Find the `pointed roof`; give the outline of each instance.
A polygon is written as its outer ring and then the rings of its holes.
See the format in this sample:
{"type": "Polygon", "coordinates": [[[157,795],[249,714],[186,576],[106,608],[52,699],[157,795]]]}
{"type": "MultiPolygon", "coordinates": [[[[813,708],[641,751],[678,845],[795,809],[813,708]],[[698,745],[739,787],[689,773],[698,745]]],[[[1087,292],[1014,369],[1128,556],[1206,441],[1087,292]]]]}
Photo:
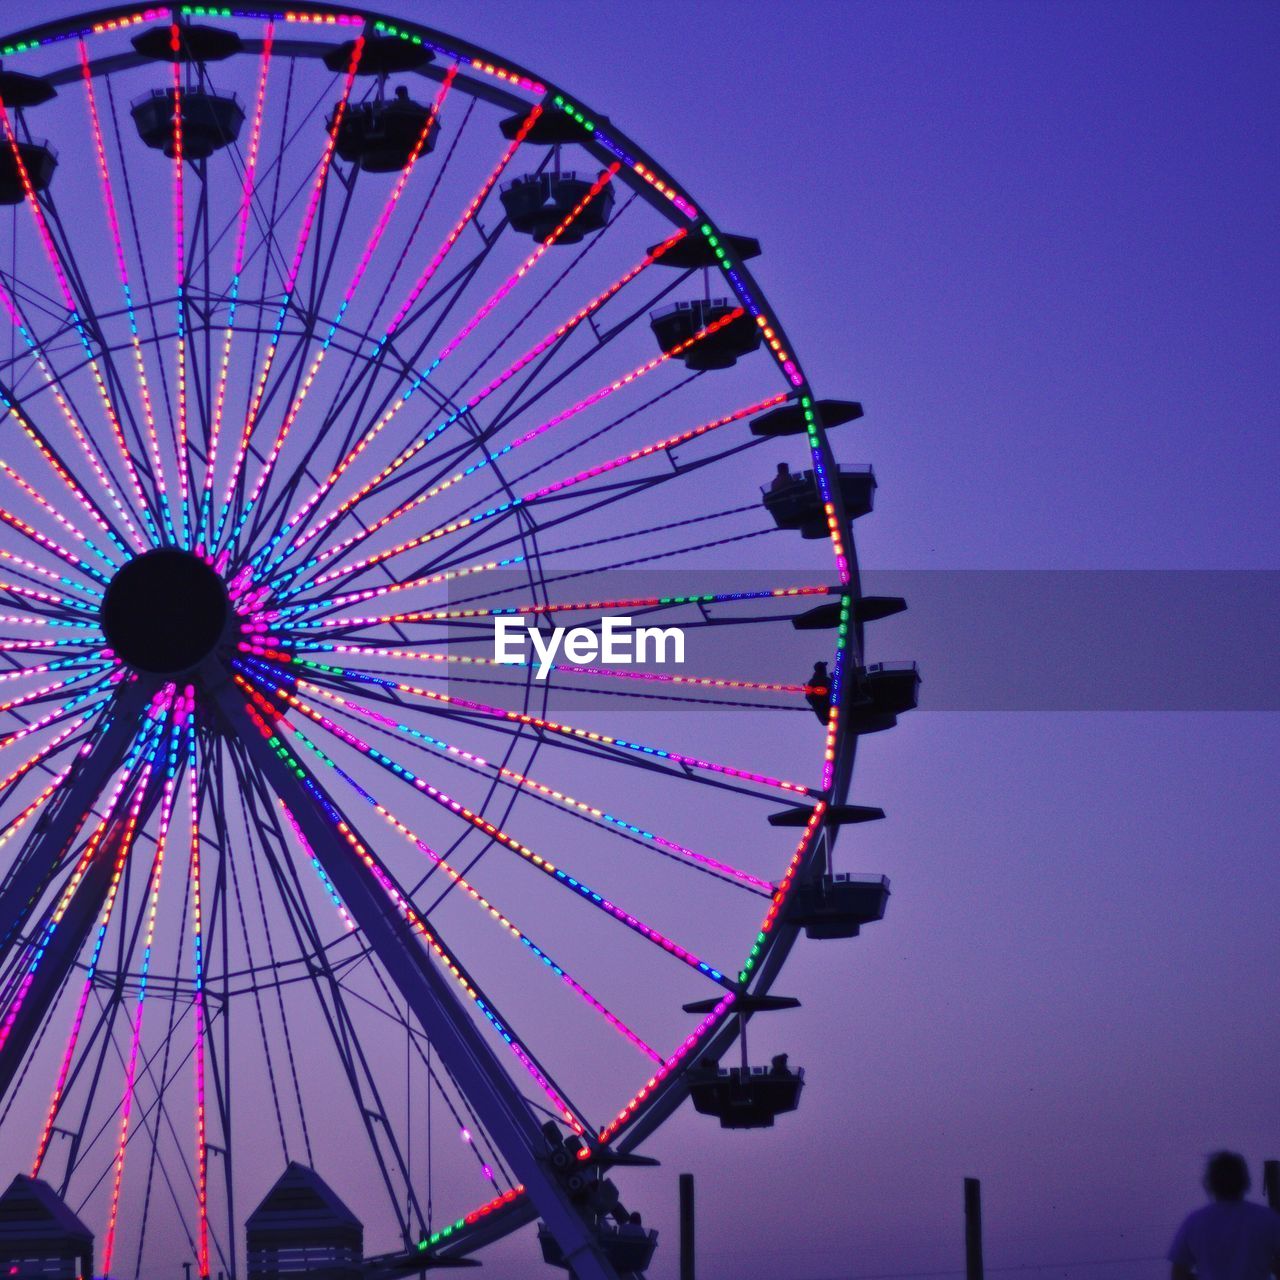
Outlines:
{"type": "Polygon", "coordinates": [[[46,1182],[23,1175],[17,1175],[0,1198],[0,1246],[10,1243],[62,1237],[93,1243],[93,1237],[90,1231],[46,1182]]]}
{"type": "Polygon", "coordinates": [[[247,1220],[246,1225],[249,1230],[268,1230],[307,1225],[345,1226],[362,1230],[362,1224],[326,1182],[313,1169],[292,1160],[284,1172],[247,1220]]]}

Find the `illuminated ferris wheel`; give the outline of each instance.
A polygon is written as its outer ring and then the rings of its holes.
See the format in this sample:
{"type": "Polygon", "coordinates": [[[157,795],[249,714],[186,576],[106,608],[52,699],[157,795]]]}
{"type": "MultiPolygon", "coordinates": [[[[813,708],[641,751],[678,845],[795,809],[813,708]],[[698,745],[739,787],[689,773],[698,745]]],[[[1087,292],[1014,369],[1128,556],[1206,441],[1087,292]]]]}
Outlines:
{"type": "Polygon", "coordinates": [[[847,803],[856,741],[916,704],[915,667],[864,662],[862,627],[905,606],[860,592],[850,522],[872,509],[871,469],[835,465],[827,433],[861,415],[854,402],[818,399],[747,264],[761,246],[721,228],[657,162],[581,101],[463,40],[400,21],[317,4],[304,11],[116,7],[0,40],[0,595],[0,1207],[0,1262],[16,1275],[248,1275],[402,1276],[458,1261],[537,1219],[543,1259],[590,1280],[644,1272],[657,1237],[640,1219],[639,1145],[687,1099],[728,1128],[767,1125],[798,1104],[804,1074],[780,1055],[761,1068],[746,1056],[747,1020],[796,1003],[770,991],[797,937],[848,938],[884,912],[887,883],[834,871],[836,833],[882,813],[847,803]]]}

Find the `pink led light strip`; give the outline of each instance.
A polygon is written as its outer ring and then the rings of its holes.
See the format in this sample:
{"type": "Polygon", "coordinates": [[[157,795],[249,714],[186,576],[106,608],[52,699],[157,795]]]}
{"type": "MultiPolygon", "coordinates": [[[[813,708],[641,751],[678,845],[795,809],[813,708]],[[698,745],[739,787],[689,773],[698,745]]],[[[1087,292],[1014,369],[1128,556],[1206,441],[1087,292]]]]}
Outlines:
{"type": "MultiPolygon", "coordinates": [[[[7,410],[8,415],[13,418],[57,477],[62,481],[72,496],[89,517],[110,540],[118,545],[121,551],[126,550],[112,532],[105,518],[78,483],[60,462],[44,437],[14,404],[10,404],[7,410]]],[[[4,464],[5,474],[14,474],[8,466],[4,464]]]]}
{"type": "MultiPolygon", "coordinates": [[[[189,870],[192,896],[194,953],[195,1085],[198,1240],[197,1254],[200,1277],[209,1276],[209,1258],[207,1140],[205,1100],[205,1053],[206,1019],[204,984],[199,808],[195,733],[189,735],[187,776],[190,842],[189,870]]],[[[189,685],[185,691],[188,698],[193,698],[194,691],[189,685]]]]}
{"type": "Polygon", "coordinates": [[[114,569],[117,565],[103,551],[94,544],[78,529],[47,499],[4,460],[0,458],[0,471],[20,488],[25,494],[58,523],[76,540],[114,569]]]}
{"type": "MultiPolygon", "coordinates": [[[[0,122],[11,151],[28,207],[32,214],[47,257],[56,277],[68,311],[77,323],[99,395],[139,503],[143,503],[143,491],[99,364],[79,323],[79,313],[19,146],[18,139],[4,104],[0,100],[0,122]]],[[[96,475],[116,509],[139,550],[147,546],[133,522],[126,504],[120,499],[86,438],[82,437],[77,424],[76,434],[96,475]]],[[[5,305],[18,325],[18,312],[5,292],[5,305]]],[[[50,382],[54,379],[42,358],[36,355],[50,382]]],[[[25,338],[29,332],[25,324],[20,324],[25,338]]]]}
{"type": "MultiPolygon", "coordinates": [[[[65,706],[49,712],[44,716],[30,722],[18,730],[12,731],[0,738],[0,748],[5,748],[75,712],[75,707],[65,706]]],[[[123,679],[123,671],[117,669],[111,676],[95,685],[85,696],[90,696],[94,693],[106,689],[109,684],[116,683],[123,679]]]]}
{"type": "MultiPolygon", "coordinates": [[[[467,407],[473,409],[539,355],[564,338],[647,267],[657,260],[688,233],[682,229],[658,246],[640,262],[516,360],[511,366],[468,400],[467,407]]],[[[451,481],[439,488],[417,495],[391,513],[372,523],[368,528],[325,550],[317,559],[317,565],[362,541],[448,486],[451,481]]],[[[358,501],[363,494],[358,494],[351,502],[342,504],[337,510],[316,524],[277,558],[276,564],[303,547],[358,501]]],[[[291,529],[358,456],[362,445],[349,457],[287,527],[291,529]]]]}
{"type": "Polygon", "coordinates": [[[292,812],[282,799],[279,804],[301,848],[320,878],[348,932],[354,932],[358,927],[345,905],[338,896],[320,862],[292,812]]]}
{"type": "MultiPolygon", "coordinates": [[[[634,825],[617,818],[610,824],[603,810],[506,766],[496,764],[481,756],[437,739],[435,748],[485,770],[491,770],[517,787],[534,792],[557,804],[603,824],[607,829],[616,831],[620,829],[640,832],[634,825]]],[[[775,886],[770,882],[654,833],[647,833],[654,843],[689,860],[729,877],[771,893],[775,886]]],[[[409,731],[409,726],[370,708],[347,701],[345,708],[396,732],[409,731]]],[[[319,687],[308,683],[307,688],[314,690],[319,687]]],[[[331,701],[338,701],[331,695],[325,695],[331,701]]],[[[438,856],[425,849],[434,859],[438,856]]]]}
{"type": "Polygon", "coordinates": [[[264,462],[247,503],[249,509],[255,505],[272,471],[287,437],[320,370],[342,316],[353,299],[423,150],[436,127],[440,111],[448,95],[458,71],[456,64],[449,68],[395,185],[387,200],[344,294],[338,316],[330,330],[328,337],[317,353],[293,400],[264,462]]]}
{"type": "Polygon", "coordinates": [[[735,1001],[735,994],[729,991],[717,1004],[713,1010],[663,1063],[618,1113],[612,1122],[600,1132],[599,1139],[600,1144],[607,1143],[632,1116],[643,1101],[678,1066],[721,1019],[735,1001]]]}
{"type": "Polygon", "coordinates": [[[472,576],[482,572],[500,569],[523,561],[524,556],[518,556],[486,562],[444,571],[414,579],[391,583],[379,588],[368,588],[333,597],[325,602],[327,607],[340,607],[353,603],[358,603],[406,590],[453,581],[472,576]]]}
{"type": "Polygon", "coordinates": [[[529,503],[651,455],[670,449],[783,402],[788,398],[786,393],[780,393],[680,433],[665,438],[639,449],[585,469],[567,478],[531,491],[522,500],[529,503]]]}
{"type": "MultiPolygon", "coordinates": [[[[20,309],[7,291],[0,284],[0,299],[13,325],[20,333],[45,382],[98,481],[124,524],[139,551],[146,546],[134,524],[128,509],[117,494],[98,454],[62,392],[62,388],[39,349],[20,309]]],[[[71,481],[69,475],[56,461],[52,452],[13,405],[9,411],[22,423],[28,434],[51,462],[55,462],[56,470],[73,486],[77,499],[105,531],[107,526],[96,506],[80,486],[71,481]]],[[[119,431],[118,419],[113,429],[119,431]]],[[[96,365],[96,360],[91,359],[91,365],[96,365]]]]}
{"type": "MultiPolygon", "coordinates": [[[[363,36],[356,36],[341,96],[335,108],[326,144],[295,247],[294,255],[286,281],[280,315],[281,323],[296,283],[322,191],[330,168],[339,132],[353,86],[365,42],[363,36]]],[[[247,454],[249,442],[263,399],[267,381],[278,348],[279,326],[268,345],[242,430],[231,473],[223,499],[223,507],[229,507],[247,454]]]]}
{"type": "MultiPolygon", "coordinates": [[[[466,337],[563,234],[617,169],[608,172],[525,262],[479,309],[456,337],[360,440],[317,489],[283,526],[286,535],[296,527],[372,443],[404,406],[417,388],[455,347],[466,337]]],[[[382,342],[392,337],[407,316],[413,305],[465,228],[469,224],[541,112],[541,108],[535,107],[481,189],[413,287],[388,328],[382,342]]],[[[346,509],[345,505],[310,530],[296,545],[303,546],[346,509]]]]}
{"type": "Polygon", "coordinates": [[[491,296],[446,346],[441,350],[434,363],[439,364],[449,356],[535,266],[588,206],[612,180],[621,166],[616,162],[604,170],[576,206],[525,261],[491,296]]]}
{"type": "Polygon", "coordinates": [[[274,22],[268,22],[264,29],[262,57],[255,101],[254,117],[246,160],[232,277],[230,310],[225,330],[211,425],[208,461],[205,469],[202,523],[208,518],[208,505],[212,500],[228,383],[235,313],[240,279],[244,264],[249,220],[255,191],[268,77],[275,27],[274,22]]]}
{"type": "MultiPolygon", "coordinates": [[[[424,939],[431,951],[450,973],[473,1002],[482,1005],[482,997],[460,966],[446,950],[407,900],[398,891],[387,873],[345,822],[338,822],[336,827],[413,930],[424,939]]],[[[510,1039],[503,1037],[508,1046],[576,1133],[582,1134],[586,1128],[551,1084],[512,1034],[510,1039]]],[[[296,734],[298,730],[279,717],[274,708],[240,675],[235,675],[236,684],[251,698],[262,703],[277,725],[282,724],[296,734]]],[[[268,736],[274,732],[250,702],[246,708],[253,719],[268,736]]]]}
{"type": "MultiPolygon", "coordinates": [[[[500,457],[538,437],[682,354],[694,345],[744,314],[739,308],[704,328],[684,342],[642,364],[494,452],[494,457],[500,457]]],[[[321,575],[293,590],[298,591],[336,579],[375,565],[433,539],[466,527],[473,522],[473,517],[466,517],[384,551],[321,575]]],[[[297,545],[301,546],[362,500],[412,458],[428,443],[430,436],[424,436],[406,448],[375,477],[310,530],[297,545]]],[[[424,493],[422,500],[438,495],[480,469],[476,466],[456,473],[424,493]]]]}
{"type": "MultiPolygon", "coordinates": [[[[110,823],[110,816],[126,784],[132,775],[132,766],[127,766],[121,770],[107,806],[107,817],[102,819],[81,856],[56,908],[53,912],[44,933],[45,943],[61,922],[92,861],[110,823]]],[[[42,946],[35,948],[35,958],[24,975],[0,1031],[0,1049],[6,1043],[30,988],[43,950],[42,946]]],[[[151,773],[151,765],[149,761],[144,770],[132,808],[124,839],[131,841],[137,813],[151,773]]]]}
{"type": "MultiPolygon", "coordinates": [[[[121,880],[130,849],[129,843],[123,839],[119,847],[87,974],[78,1002],[33,1163],[31,1177],[38,1178],[46,1154],[60,1108],[67,1079],[74,1056],[87,1006],[93,987],[101,952],[113,912],[121,880]]],[[[91,845],[95,850],[107,828],[108,823],[105,819],[92,838],[91,845]]]]}
{"type": "Polygon", "coordinates": [[[534,106],[527,116],[520,129],[491,172],[476,195],[418,278],[405,301],[392,319],[387,331],[387,337],[393,336],[460,236],[473,219],[512,158],[542,113],[542,106],[534,106]]]}
{"type": "Polygon", "coordinates": [[[6,508],[0,506],[0,519],[33,542],[93,577],[103,581],[103,576],[59,543],[40,532],[6,508]]]}
{"type": "MultiPolygon", "coordinates": [[[[573,877],[497,826],[459,802],[445,792],[405,769],[397,774],[443,808],[447,809],[517,854],[540,871],[571,888],[581,883],[573,877]]],[[[583,899],[690,967],[706,975],[715,969],[695,954],[608,899],[597,895],[585,894],[583,899]]],[[[368,757],[377,759],[380,754],[362,739],[311,706],[303,699],[283,688],[276,688],[275,694],[322,726],[335,736],[368,757]]],[[[344,706],[356,705],[335,697],[330,700],[344,706]]]]}
{"type": "Polygon", "coordinates": [[[187,354],[185,291],[186,283],[185,208],[182,65],[178,57],[181,47],[180,29],[175,20],[171,27],[170,47],[174,56],[172,65],[173,83],[174,188],[173,193],[174,257],[177,311],[176,354],[177,365],[176,378],[177,419],[176,428],[177,472],[183,527],[183,545],[190,545],[190,459],[188,449],[187,354]]]}
{"type": "Polygon", "coordinates": [[[129,312],[135,368],[146,427],[155,482],[160,493],[164,495],[166,491],[158,434],[140,338],[137,331],[126,259],[109,169],[86,43],[81,39],[78,43],[82,72],[101,183],[105,210],[114,245],[117,267],[129,312]]]}
{"type": "MultiPolygon", "coordinates": [[[[815,685],[741,680],[665,672],[650,672],[555,663],[551,669],[571,674],[580,674],[603,678],[648,681],[739,690],[792,694],[803,694],[814,691],[815,685]]],[[[523,661],[501,662],[493,658],[428,651],[415,651],[366,645],[341,643],[323,645],[323,652],[350,654],[362,657],[378,657],[430,663],[522,668],[529,664],[523,661]]],[[[251,646],[241,644],[242,651],[253,652],[251,646]]],[[[303,643],[297,647],[304,651],[307,646],[303,643]]],[[[370,672],[375,675],[385,674],[380,672],[370,672]]]]}
{"type": "MultiPolygon", "coordinates": [[[[142,1030],[147,980],[154,941],[160,891],[168,834],[176,792],[176,777],[171,771],[164,784],[156,846],[149,883],[149,905],[139,987],[122,1103],[119,1133],[117,1142],[110,1210],[103,1251],[103,1275],[109,1276],[114,1252],[127,1141],[135,1092],[137,1063],[142,1030]]],[[[185,715],[185,694],[175,703],[173,737],[177,739],[178,727],[185,715]]],[[[128,843],[132,843],[136,826],[137,808],[131,812],[128,843]]],[[[136,805],[141,803],[142,787],[136,805]]]]}
{"type": "MultiPolygon", "coordinates": [[[[608,745],[633,745],[612,736],[502,708],[473,701],[395,681],[393,686],[399,691],[431,701],[459,707],[510,722],[526,724],[549,732],[608,745]]],[[[766,775],[674,752],[654,748],[649,750],[653,755],[695,768],[738,778],[798,794],[809,794],[808,787],[766,775]]],[[[296,682],[298,686],[336,703],[348,705],[347,701],[320,686],[299,678],[296,682]]]]}
{"type": "MultiPolygon", "coordinates": [[[[444,872],[452,882],[478,905],[513,938],[528,947],[533,941],[500,910],[496,907],[441,855],[397,818],[388,808],[374,801],[373,806],[380,816],[444,872]]],[[[650,1046],[583,986],[557,965],[553,966],[561,980],[577,994],[635,1047],[655,1061],[661,1061],[661,1055],[650,1046]]],[[[549,961],[540,948],[533,947],[536,955],[549,961]]]]}
{"type": "MultiPolygon", "coordinates": [[[[641,597],[490,608],[422,610],[396,614],[339,619],[324,619],[319,623],[320,627],[376,625],[409,622],[422,622],[506,615],[511,616],[656,607],[694,602],[718,602],[739,598],[733,593],[708,593],[683,597],[641,597]]],[[[767,594],[768,598],[831,594],[830,587],[823,585],[771,589],[767,594]]],[[[261,615],[266,621],[275,621],[278,615],[270,609],[261,615]]],[[[766,593],[749,593],[762,598],[766,593]]]]}

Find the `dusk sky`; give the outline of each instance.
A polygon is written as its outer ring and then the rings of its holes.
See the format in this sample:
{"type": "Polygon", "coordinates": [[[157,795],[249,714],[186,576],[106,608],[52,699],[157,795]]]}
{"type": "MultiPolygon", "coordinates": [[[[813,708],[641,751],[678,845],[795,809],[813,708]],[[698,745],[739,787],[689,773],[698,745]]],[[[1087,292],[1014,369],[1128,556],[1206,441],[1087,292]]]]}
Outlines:
{"type": "MultiPolygon", "coordinates": [[[[383,8],[463,36],[563,85],[650,150],[722,226],[759,238],[764,252],[753,266],[822,396],[861,400],[867,416],[832,437],[839,459],[876,465],[876,513],[856,525],[860,560],[885,595],[921,570],[1280,570],[1280,83],[1280,10],[1273,3],[722,0],[580,3],[558,0],[384,3],[383,8]]],[[[626,1195],[662,1233],[652,1280],[677,1276],[676,1173],[697,1175],[699,1280],[854,1280],[963,1274],[962,1177],[982,1177],[988,1271],[1065,1280],[1157,1280],[1177,1221],[1200,1200],[1199,1166],[1215,1147],[1240,1149],[1255,1170],[1280,1153],[1279,1030],[1274,1009],[1280,971],[1280,721],[1274,697],[1274,651],[1243,637],[1229,658],[1265,669],[1240,678],[1263,693],[1254,710],[1215,710],[1178,683],[1215,668],[1212,632],[1154,604],[1149,581],[1126,609],[1124,578],[1112,577],[1096,613],[1072,591],[1055,634],[1053,596],[1039,595],[1033,636],[1009,613],[941,611],[956,636],[920,634],[928,610],[875,624],[870,658],[922,660],[921,709],[859,749],[852,800],[886,809],[887,821],[845,831],[836,869],[887,874],[894,890],[886,918],[853,941],[800,944],[774,990],[804,1003],[752,1035],[753,1058],[785,1050],[808,1076],[800,1110],[763,1132],[727,1133],[686,1105],[643,1147],[663,1168],[625,1173],[626,1195]],[[930,687],[1000,689],[1002,662],[1025,668],[1043,654],[1043,702],[1014,711],[930,707],[930,687]],[[1053,711],[1058,673],[1079,685],[1083,656],[1107,667],[1108,688],[1141,687],[1137,705],[1205,709],[1053,711]],[[1122,640],[1156,630],[1165,667],[1135,662],[1122,640]]],[[[1275,622],[1274,574],[1223,578],[1274,644],[1275,622]]],[[[485,1276],[513,1280],[536,1274],[528,1230],[485,1255],[485,1276]]],[[[80,3],[5,4],[6,28],[79,11],[80,3]]]]}
{"type": "MultiPolygon", "coordinates": [[[[1269,4],[894,3],[435,5],[413,11],[545,70],[651,147],[723,223],[757,236],[766,249],[758,270],[823,393],[863,400],[868,416],[837,439],[841,458],[874,461],[881,484],[876,514],[857,527],[867,568],[1276,569],[1280,527],[1277,369],[1280,13],[1269,4]]],[[[1280,1150],[1280,1109],[1270,1071],[1280,1040],[1269,1006],[1276,991],[1280,722],[1275,714],[929,712],[928,666],[920,711],[860,752],[854,798],[887,809],[887,822],[857,831],[843,866],[889,874],[895,892],[885,921],[854,942],[801,947],[778,987],[806,1002],[775,1034],[810,1078],[801,1111],[765,1133],[722,1134],[685,1110],[649,1145],[668,1170],[698,1175],[701,1274],[712,1280],[813,1280],[962,1269],[961,1176],[983,1177],[987,1266],[1073,1280],[1154,1279],[1179,1216],[1198,1201],[1202,1156],[1222,1144],[1242,1150],[1254,1166],[1280,1150]]],[[[872,656],[899,658],[891,620],[871,635],[872,656]]],[[[973,632],[1002,634],[1013,619],[972,618],[973,632]]],[[[1003,655],[993,640],[982,682],[997,683],[1003,655]]],[[[670,1246],[652,1274],[676,1274],[670,1246]]]]}

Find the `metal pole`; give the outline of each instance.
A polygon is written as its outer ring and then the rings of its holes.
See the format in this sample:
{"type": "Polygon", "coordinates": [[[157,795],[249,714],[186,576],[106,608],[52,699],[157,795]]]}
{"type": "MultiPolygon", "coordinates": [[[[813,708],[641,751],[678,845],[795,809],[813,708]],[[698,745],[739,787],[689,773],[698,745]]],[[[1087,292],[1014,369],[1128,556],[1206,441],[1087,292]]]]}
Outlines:
{"type": "Polygon", "coordinates": [[[966,1177],[964,1182],[965,1239],[966,1253],[966,1280],[984,1280],[981,1211],[981,1188],[979,1179],[966,1177]]]}
{"type": "Polygon", "coordinates": [[[1280,1160],[1274,1159],[1268,1159],[1263,1162],[1263,1176],[1262,1183],[1264,1195],[1270,1208],[1275,1211],[1280,1212],[1280,1160]]]}
{"type": "Polygon", "coordinates": [[[691,1173],[681,1173],[679,1177],[680,1270],[680,1280],[695,1280],[695,1253],[694,1178],[691,1173]]]}
{"type": "MultiPolygon", "coordinates": [[[[406,999],[442,1061],[463,1090],[492,1140],[499,1146],[541,1217],[546,1221],[577,1280],[618,1280],[595,1234],[548,1163],[548,1146],[535,1116],[488,1041],[460,1003],[448,981],[374,875],[337,830],[316,800],[309,775],[305,780],[275,752],[249,716],[243,696],[218,669],[204,670],[204,682],[231,733],[239,739],[250,759],[279,798],[287,804],[316,857],[394,985],[406,999]]],[[[343,829],[363,847],[370,847],[350,824],[343,829]]],[[[392,885],[407,903],[410,898],[399,885],[392,885]]]]}

